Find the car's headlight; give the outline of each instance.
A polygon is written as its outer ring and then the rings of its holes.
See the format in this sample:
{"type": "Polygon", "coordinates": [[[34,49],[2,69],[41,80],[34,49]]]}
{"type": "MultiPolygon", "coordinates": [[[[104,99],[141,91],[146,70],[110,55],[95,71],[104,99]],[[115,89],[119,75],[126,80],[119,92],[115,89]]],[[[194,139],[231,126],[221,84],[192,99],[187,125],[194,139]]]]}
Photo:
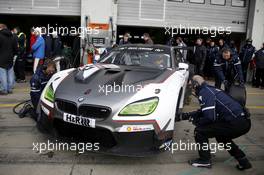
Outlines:
{"type": "Polygon", "coordinates": [[[53,103],[54,101],[54,91],[52,85],[49,85],[46,90],[44,96],[45,99],[53,103]]]}
{"type": "Polygon", "coordinates": [[[135,102],[130,104],[123,108],[119,114],[121,116],[143,116],[148,115],[154,112],[158,104],[159,100],[157,97],[153,97],[155,98],[152,98],[140,101],[135,102]]]}

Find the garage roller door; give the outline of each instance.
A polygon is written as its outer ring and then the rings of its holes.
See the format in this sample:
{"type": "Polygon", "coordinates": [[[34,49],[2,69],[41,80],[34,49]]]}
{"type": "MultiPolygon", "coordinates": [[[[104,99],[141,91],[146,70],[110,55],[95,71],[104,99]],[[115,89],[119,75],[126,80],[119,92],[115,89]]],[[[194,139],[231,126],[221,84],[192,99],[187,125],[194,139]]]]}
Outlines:
{"type": "Polygon", "coordinates": [[[236,7],[231,5],[232,0],[225,0],[225,5],[215,5],[211,4],[211,0],[205,0],[203,4],[194,3],[190,3],[190,0],[183,0],[182,2],[178,0],[118,0],[118,14],[117,23],[118,25],[133,26],[145,26],[162,27],[168,25],[174,26],[178,26],[181,24],[186,26],[189,25],[200,27],[210,27],[214,26],[231,27],[232,32],[246,32],[246,28],[248,9],[248,0],[245,0],[245,7],[236,7]]]}
{"type": "Polygon", "coordinates": [[[5,14],[26,14],[47,15],[63,15],[76,16],[80,16],[81,12],[81,0],[0,0],[0,13],[5,14]]]}

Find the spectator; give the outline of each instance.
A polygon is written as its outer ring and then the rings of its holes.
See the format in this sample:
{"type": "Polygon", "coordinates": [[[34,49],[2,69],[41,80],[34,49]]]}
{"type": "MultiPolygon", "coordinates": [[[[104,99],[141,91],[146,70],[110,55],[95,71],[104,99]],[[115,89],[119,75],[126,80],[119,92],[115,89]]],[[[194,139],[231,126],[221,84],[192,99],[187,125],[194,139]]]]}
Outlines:
{"type": "MultiPolygon", "coordinates": [[[[181,37],[177,37],[176,40],[177,47],[178,46],[183,47],[187,47],[187,46],[184,42],[181,37]]],[[[180,50],[180,51],[183,55],[184,60],[188,59],[187,58],[187,50],[180,50]]]]}
{"type": "Polygon", "coordinates": [[[177,37],[176,40],[176,42],[177,46],[186,47],[187,46],[183,41],[181,37],[177,37]]]}
{"type": "Polygon", "coordinates": [[[15,27],[13,30],[14,34],[16,34],[17,38],[18,48],[17,56],[14,67],[14,71],[16,76],[16,81],[19,83],[24,83],[26,82],[25,75],[25,63],[26,45],[26,35],[22,32],[21,31],[19,27],[15,27]]]}
{"type": "Polygon", "coordinates": [[[80,63],[80,36],[78,35],[77,34],[74,38],[73,42],[72,51],[72,56],[71,63],[73,66],[74,67],[79,67],[80,63]]]}
{"type": "Polygon", "coordinates": [[[253,55],[255,51],[255,47],[252,44],[252,39],[247,39],[246,42],[247,43],[243,46],[239,55],[240,58],[242,63],[242,67],[244,80],[246,83],[247,77],[247,72],[249,64],[252,59],[253,55]]]}
{"type": "Polygon", "coordinates": [[[34,28],[31,28],[30,33],[31,31],[30,36],[30,49],[29,47],[31,53],[32,50],[32,48],[33,44],[36,42],[36,35],[34,33],[34,28]]]}
{"type": "Polygon", "coordinates": [[[230,48],[228,46],[223,39],[220,39],[219,42],[219,48],[218,49],[220,53],[224,48],[230,48]]]}
{"type": "Polygon", "coordinates": [[[4,24],[0,24],[0,95],[7,95],[8,93],[12,93],[12,89],[14,85],[14,79],[13,62],[13,58],[16,51],[17,44],[16,46],[15,40],[11,32],[11,31],[8,30],[6,25],[4,24]]]}
{"type": "Polygon", "coordinates": [[[205,47],[208,48],[209,48],[212,40],[210,39],[212,38],[207,38],[205,43],[205,47]]]}
{"type": "Polygon", "coordinates": [[[41,29],[39,28],[35,28],[34,35],[35,33],[36,38],[37,38],[35,43],[33,44],[32,48],[34,60],[33,71],[35,73],[39,64],[40,60],[43,60],[45,56],[45,42],[42,36],[41,35],[41,29]]]}
{"type": "Polygon", "coordinates": [[[129,33],[125,33],[123,37],[119,42],[119,45],[130,44],[131,44],[129,40],[130,33],[129,35],[129,33]]]}
{"type": "Polygon", "coordinates": [[[258,88],[260,85],[261,89],[264,89],[264,42],[262,48],[255,53],[256,70],[256,87],[258,88]]]}
{"type": "Polygon", "coordinates": [[[167,42],[166,45],[170,46],[174,46],[175,44],[175,40],[172,36],[167,42]]]}
{"type": "Polygon", "coordinates": [[[216,58],[219,51],[218,52],[218,47],[216,46],[214,41],[212,40],[210,41],[210,45],[207,49],[207,54],[204,72],[207,77],[212,77],[214,71],[213,70],[213,64],[216,58]]]}
{"type": "Polygon", "coordinates": [[[200,38],[198,38],[196,42],[197,45],[195,46],[194,51],[194,57],[195,71],[194,69],[195,73],[196,74],[201,75],[203,74],[204,66],[206,58],[206,48],[203,44],[202,46],[202,39],[200,38]]]}
{"type": "Polygon", "coordinates": [[[59,56],[61,55],[62,47],[62,43],[60,38],[57,33],[58,32],[54,32],[52,35],[53,39],[53,43],[52,46],[53,44],[52,56],[55,57],[59,56]]]}
{"type": "Polygon", "coordinates": [[[145,44],[153,45],[154,43],[149,34],[148,33],[144,33],[143,36],[143,38],[145,42],[145,44]]]}
{"type": "Polygon", "coordinates": [[[45,42],[45,58],[51,58],[52,56],[52,38],[50,34],[49,34],[44,30],[41,32],[44,33],[42,36],[45,42]]]}
{"type": "Polygon", "coordinates": [[[236,44],[235,46],[235,41],[233,40],[231,40],[229,46],[229,47],[232,52],[232,54],[238,54],[237,51],[236,44]]]}

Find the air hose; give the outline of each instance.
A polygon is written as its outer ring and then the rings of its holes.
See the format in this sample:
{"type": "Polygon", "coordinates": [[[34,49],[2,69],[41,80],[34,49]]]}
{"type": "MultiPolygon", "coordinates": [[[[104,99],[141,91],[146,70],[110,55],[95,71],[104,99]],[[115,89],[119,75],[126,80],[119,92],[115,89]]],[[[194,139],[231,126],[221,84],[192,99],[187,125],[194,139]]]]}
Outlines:
{"type": "Polygon", "coordinates": [[[34,117],[34,108],[31,103],[31,100],[26,100],[24,101],[23,101],[19,103],[13,107],[13,112],[19,116],[19,118],[23,118],[27,116],[28,113],[31,117],[34,117]],[[19,110],[16,109],[19,107],[21,106],[23,107],[19,110]]]}

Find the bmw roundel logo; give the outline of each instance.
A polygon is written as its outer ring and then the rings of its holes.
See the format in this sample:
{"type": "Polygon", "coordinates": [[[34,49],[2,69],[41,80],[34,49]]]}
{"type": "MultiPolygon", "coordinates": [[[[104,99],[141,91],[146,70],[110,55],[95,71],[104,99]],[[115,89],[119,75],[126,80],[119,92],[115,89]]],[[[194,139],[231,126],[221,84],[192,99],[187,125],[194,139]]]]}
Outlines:
{"type": "Polygon", "coordinates": [[[79,99],[78,97],[78,102],[80,102],[84,101],[85,98],[84,97],[80,97],[79,99]]]}

